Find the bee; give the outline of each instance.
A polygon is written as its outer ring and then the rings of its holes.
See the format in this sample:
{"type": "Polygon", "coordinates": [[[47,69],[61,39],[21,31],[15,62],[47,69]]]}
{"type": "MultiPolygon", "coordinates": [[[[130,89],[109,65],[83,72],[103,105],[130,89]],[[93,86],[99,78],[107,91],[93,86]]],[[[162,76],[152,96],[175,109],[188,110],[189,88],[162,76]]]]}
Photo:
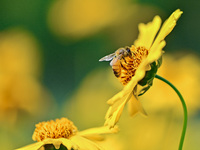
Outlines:
{"type": "Polygon", "coordinates": [[[111,61],[110,64],[111,68],[112,67],[114,74],[120,81],[123,85],[126,85],[131,79],[135,74],[135,72],[142,60],[142,57],[148,55],[148,51],[143,47],[139,47],[137,48],[134,46],[130,47],[126,46],[125,48],[120,48],[113,53],[106,56],[100,59],[99,61],[111,61]]]}
{"type": "Polygon", "coordinates": [[[112,68],[115,76],[120,79],[120,81],[124,86],[130,79],[128,78],[132,77],[130,68],[131,69],[132,69],[131,65],[133,65],[133,61],[132,58],[134,53],[131,50],[128,46],[124,48],[120,48],[113,53],[106,56],[100,59],[99,61],[111,61],[110,64],[110,65],[112,68]]]}

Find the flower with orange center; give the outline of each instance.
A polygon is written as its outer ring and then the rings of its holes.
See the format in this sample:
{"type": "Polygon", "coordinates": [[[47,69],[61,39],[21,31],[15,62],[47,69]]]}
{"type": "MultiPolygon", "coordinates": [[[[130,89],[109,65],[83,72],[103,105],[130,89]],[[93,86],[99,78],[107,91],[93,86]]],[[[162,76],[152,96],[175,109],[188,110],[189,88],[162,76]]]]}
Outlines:
{"type": "Polygon", "coordinates": [[[72,149],[76,150],[80,149],[95,150],[101,150],[102,148],[93,141],[98,141],[104,139],[100,136],[101,134],[114,133],[118,131],[117,127],[112,130],[106,127],[93,128],[89,129],[79,132],[72,122],[66,118],[60,118],[62,119],[50,120],[52,121],[43,122],[36,124],[36,128],[33,134],[32,139],[38,142],[18,149],[16,150],[38,150],[43,148],[47,145],[51,144],[52,146],[53,144],[56,149],[60,149],[61,144],[65,147],[70,150],[72,149]]]}
{"type": "Polygon", "coordinates": [[[120,117],[124,107],[127,102],[129,103],[129,110],[131,117],[138,112],[146,113],[138,100],[138,96],[142,95],[149,89],[152,84],[157,71],[161,64],[161,57],[163,52],[163,48],[166,44],[164,38],[172,31],[175,26],[177,21],[183,12],[178,9],[172,13],[170,17],[165,21],[161,29],[160,30],[161,20],[160,16],[155,16],[152,22],[146,24],[139,24],[139,34],[138,38],[131,47],[120,48],[114,53],[104,57],[99,61],[108,61],[113,60],[109,63],[111,65],[115,75],[120,81],[124,86],[123,90],[118,93],[111,98],[107,102],[110,106],[107,112],[105,125],[112,127],[117,123],[120,117]],[[159,34],[157,33],[160,28],[159,34]]]}

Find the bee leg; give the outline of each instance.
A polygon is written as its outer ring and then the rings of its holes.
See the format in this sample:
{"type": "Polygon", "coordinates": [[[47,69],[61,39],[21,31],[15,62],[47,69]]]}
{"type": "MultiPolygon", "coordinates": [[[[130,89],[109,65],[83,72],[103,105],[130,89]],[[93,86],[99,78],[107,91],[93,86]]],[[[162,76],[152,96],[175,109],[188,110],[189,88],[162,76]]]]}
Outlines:
{"type": "Polygon", "coordinates": [[[123,56],[122,58],[126,64],[127,64],[126,60],[123,56]]]}
{"type": "Polygon", "coordinates": [[[121,61],[120,63],[121,67],[126,70],[128,70],[122,65],[121,61]]]}

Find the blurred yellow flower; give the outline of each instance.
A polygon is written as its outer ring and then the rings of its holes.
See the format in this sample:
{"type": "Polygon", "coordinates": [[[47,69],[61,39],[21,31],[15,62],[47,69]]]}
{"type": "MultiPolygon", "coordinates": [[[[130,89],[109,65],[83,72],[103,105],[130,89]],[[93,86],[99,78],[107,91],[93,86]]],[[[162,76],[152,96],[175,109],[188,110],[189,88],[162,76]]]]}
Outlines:
{"type": "MultiPolygon", "coordinates": [[[[195,114],[200,108],[199,96],[200,96],[198,85],[200,80],[200,67],[199,69],[200,62],[198,57],[192,54],[188,54],[184,56],[180,57],[179,54],[173,54],[173,58],[171,55],[166,55],[164,56],[164,60],[162,66],[159,70],[158,72],[161,76],[165,77],[171,82],[182,92],[188,108],[188,114],[191,115],[195,114]]],[[[162,82],[155,80],[154,82],[154,86],[149,90],[151,91],[143,96],[143,102],[144,100],[143,106],[150,112],[156,112],[160,110],[161,111],[172,109],[176,110],[174,113],[181,115],[182,111],[181,107],[176,107],[181,104],[180,103],[176,94],[173,90],[162,82]],[[169,98],[170,95],[170,100],[169,98]]]]}
{"type": "Polygon", "coordinates": [[[48,19],[49,25],[53,32],[59,35],[64,36],[69,36],[77,38],[85,36],[90,35],[111,24],[112,23],[113,24],[118,20],[119,22],[119,18],[124,18],[129,14],[131,9],[128,9],[129,4],[128,6],[127,0],[125,1],[117,0],[83,0],[85,1],[79,0],[58,0],[53,3],[53,4],[49,11],[49,14],[48,19]],[[122,16],[123,14],[123,17],[119,17],[122,16]]]}
{"type": "Polygon", "coordinates": [[[33,134],[32,138],[34,141],[38,141],[39,142],[17,149],[20,150],[37,150],[48,144],[53,144],[57,150],[58,149],[60,148],[61,144],[65,146],[68,149],[75,149],[100,150],[102,149],[99,145],[94,142],[97,140],[102,140],[102,138],[104,138],[99,135],[111,133],[115,133],[119,130],[116,127],[112,130],[106,127],[93,128],[82,131],[79,132],[72,122],[66,118],[62,118],[60,119],[56,119],[54,122],[53,120],[36,124],[36,128],[33,134]]]}
{"type": "Polygon", "coordinates": [[[37,80],[40,74],[40,56],[38,50],[38,45],[34,37],[28,32],[24,30],[20,29],[11,29],[9,30],[5,30],[0,33],[0,120],[3,124],[7,122],[11,123],[15,123],[18,119],[22,118],[28,115],[33,117],[37,116],[38,117],[44,116],[40,114],[46,114],[47,110],[51,107],[52,109],[52,99],[48,93],[37,80]]]}
{"type": "Polygon", "coordinates": [[[110,136],[106,136],[106,140],[97,142],[101,147],[103,147],[104,150],[113,150],[111,149],[116,150],[124,150],[125,145],[124,144],[124,139],[121,138],[120,135],[108,135],[110,136]]]}
{"type": "Polygon", "coordinates": [[[0,72],[0,121],[5,122],[15,123],[16,122],[18,117],[22,117],[27,115],[31,115],[33,117],[40,116],[40,118],[45,111],[47,113],[48,108],[52,107],[53,102],[45,89],[41,86],[37,80],[29,76],[27,76],[23,75],[23,76],[11,74],[1,74],[0,72]]]}
{"type": "Polygon", "coordinates": [[[39,48],[38,44],[35,38],[27,31],[20,29],[14,28],[16,29],[11,29],[3,31],[0,34],[0,73],[4,73],[21,74],[26,74],[31,75],[38,76],[40,72],[40,55],[38,50],[39,48]]]}
{"type": "MultiPolygon", "coordinates": [[[[138,100],[138,95],[142,94],[143,92],[151,86],[153,79],[160,64],[159,60],[162,55],[162,50],[166,43],[165,44],[164,38],[172,31],[176,24],[176,20],[177,21],[183,12],[178,9],[172,13],[170,17],[165,21],[157,36],[156,35],[159,29],[161,24],[161,20],[159,16],[154,17],[153,21],[147,24],[148,25],[142,24],[139,25],[139,29],[140,33],[137,40],[135,42],[130,48],[126,49],[128,54],[130,50],[133,54],[133,59],[137,61],[138,65],[134,66],[135,71],[131,72],[132,76],[131,81],[124,87],[122,91],[118,93],[109,100],[107,101],[110,106],[107,112],[105,125],[112,127],[117,123],[120,117],[124,107],[127,102],[129,103],[129,112],[132,117],[135,114],[139,111],[145,113],[141,105],[138,100]],[[146,74],[151,71],[154,73],[150,76],[146,74]],[[141,82],[145,82],[142,85],[141,82]]],[[[127,69],[129,66],[128,65],[123,67],[127,69]]],[[[125,61],[127,59],[122,59],[125,61]]],[[[128,57],[129,55],[125,56],[128,57]]],[[[123,75],[123,69],[122,72],[123,75]]]]}

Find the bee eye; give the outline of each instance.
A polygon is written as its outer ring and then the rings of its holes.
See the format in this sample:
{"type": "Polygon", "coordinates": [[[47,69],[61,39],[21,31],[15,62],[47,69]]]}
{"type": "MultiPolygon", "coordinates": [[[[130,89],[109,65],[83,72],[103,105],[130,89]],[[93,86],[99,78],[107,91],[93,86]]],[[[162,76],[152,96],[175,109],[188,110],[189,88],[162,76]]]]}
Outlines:
{"type": "Polygon", "coordinates": [[[129,47],[126,48],[126,49],[129,54],[131,51],[129,47]]]}

